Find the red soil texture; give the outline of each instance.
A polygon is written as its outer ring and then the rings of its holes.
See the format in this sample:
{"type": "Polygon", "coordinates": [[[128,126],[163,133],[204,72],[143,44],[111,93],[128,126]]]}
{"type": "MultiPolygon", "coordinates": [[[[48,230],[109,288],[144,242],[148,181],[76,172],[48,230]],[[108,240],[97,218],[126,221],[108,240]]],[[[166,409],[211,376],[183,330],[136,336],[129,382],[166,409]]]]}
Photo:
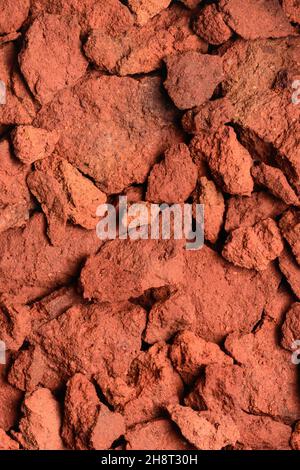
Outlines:
{"type": "Polygon", "coordinates": [[[0,449],[51,450],[147,449],[151,450],[300,449],[300,410],[299,369],[294,342],[300,339],[300,84],[300,0],[181,0],[0,0],[0,79],[6,86],[6,101],[0,107],[0,338],[6,345],[6,364],[0,365],[0,449]],[[127,195],[129,203],[205,204],[205,242],[202,250],[186,250],[185,240],[101,240],[96,236],[97,206],[117,200],[118,195],[127,195]]]}

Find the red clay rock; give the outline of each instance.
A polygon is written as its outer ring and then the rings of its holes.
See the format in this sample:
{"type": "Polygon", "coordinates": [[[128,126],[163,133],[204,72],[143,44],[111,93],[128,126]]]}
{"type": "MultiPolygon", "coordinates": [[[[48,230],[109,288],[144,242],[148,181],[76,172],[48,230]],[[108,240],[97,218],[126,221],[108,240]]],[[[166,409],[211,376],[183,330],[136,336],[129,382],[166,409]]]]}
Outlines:
{"type": "Polygon", "coordinates": [[[30,312],[28,307],[19,303],[17,299],[11,298],[7,295],[0,296],[0,339],[5,342],[7,349],[15,351],[21,347],[25,339],[29,334],[31,329],[30,312]]]}
{"type": "Polygon", "coordinates": [[[37,18],[32,24],[26,34],[26,43],[19,57],[21,70],[26,79],[31,91],[38,101],[43,104],[51,101],[57,92],[66,87],[74,85],[86,71],[87,63],[81,52],[79,39],[80,29],[77,22],[74,18],[60,17],[46,14],[37,18]]]}
{"type": "Polygon", "coordinates": [[[167,407],[172,419],[178,426],[183,434],[191,444],[195,445],[196,448],[200,450],[219,450],[229,445],[235,445],[235,444],[239,438],[239,434],[238,430],[230,417],[223,416],[208,412],[197,412],[188,407],[184,407],[179,405],[175,405],[167,407]]]}
{"type": "Polygon", "coordinates": [[[279,225],[282,234],[289,244],[296,259],[296,260],[300,266],[300,211],[293,210],[291,209],[284,214],[280,220],[279,225]]]}
{"type": "Polygon", "coordinates": [[[59,157],[51,157],[53,158],[36,162],[34,171],[28,176],[27,181],[30,190],[41,204],[43,210],[47,218],[48,226],[48,236],[53,244],[60,243],[63,239],[65,235],[65,228],[67,220],[86,229],[95,230],[98,220],[96,212],[98,206],[106,202],[106,195],[99,190],[89,179],[83,176],[80,172],[64,159],[59,157]]]}
{"type": "Polygon", "coordinates": [[[31,346],[28,349],[19,351],[15,357],[12,366],[9,371],[8,378],[9,383],[18,389],[24,391],[29,392],[33,392],[43,380],[43,371],[45,367],[43,356],[41,352],[40,348],[31,346]]]}
{"type": "Polygon", "coordinates": [[[5,432],[16,426],[19,416],[19,408],[22,398],[22,393],[7,382],[7,378],[8,366],[0,364],[0,426],[5,432]]]}
{"type": "Polygon", "coordinates": [[[216,131],[230,121],[231,121],[234,110],[229,100],[226,97],[215,100],[206,102],[201,106],[189,111],[183,116],[182,123],[185,131],[192,134],[200,134],[204,131],[210,133],[212,129],[216,131]]]}
{"type": "Polygon", "coordinates": [[[19,301],[27,302],[48,294],[57,288],[69,282],[78,272],[81,265],[89,254],[95,253],[101,244],[95,233],[75,227],[66,226],[64,242],[56,247],[51,246],[45,234],[46,228],[45,220],[42,214],[35,214],[29,221],[24,229],[18,229],[10,230],[0,235],[0,242],[2,253],[0,264],[1,277],[0,282],[0,292],[18,296],[19,301]]]}
{"type": "Polygon", "coordinates": [[[128,375],[129,384],[135,388],[136,397],[133,398],[124,406],[123,411],[127,426],[145,422],[155,418],[161,417],[164,407],[170,404],[178,404],[183,395],[183,384],[180,377],[173,368],[171,362],[168,357],[168,346],[163,343],[157,343],[146,352],[141,352],[133,362],[128,375]]]}
{"type": "Polygon", "coordinates": [[[127,431],[125,437],[127,442],[126,446],[126,450],[182,450],[192,450],[192,446],[188,443],[185,440],[180,434],[172,422],[166,419],[158,419],[146,423],[137,425],[127,431]]]}
{"type": "Polygon", "coordinates": [[[204,233],[205,239],[213,243],[217,241],[219,234],[223,224],[223,220],[225,209],[224,197],[223,197],[222,193],[216,186],[212,180],[209,180],[205,177],[200,177],[198,184],[196,201],[195,202],[200,204],[204,204],[204,233]]]}
{"type": "Polygon", "coordinates": [[[293,205],[300,206],[300,201],[294,191],[289,184],[285,176],[280,169],[267,165],[262,162],[259,164],[254,166],[251,172],[254,179],[257,184],[264,186],[276,197],[283,200],[287,205],[293,205]]]}
{"type": "Polygon", "coordinates": [[[183,379],[185,383],[191,383],[201,372],[207,364],[234,364],[231,358],[222,352],[218,345],[206,341],[192,332],[187,330],[179,333],[175,338],[170,350],[170,357],[173,365],[183,379]]]}
{"type": "Polygon", "coordinates": [[[165,61],[167,68],[167,78],[164,85],[169,95],[177,107],[183,110],[202,105],[206,101],[212,96],[215,89],[222,80],[223,76],[222,63],[222,58],[215,56],[202,54],[195,51],[190,51],[180,54],[174,54],[166,57],[165,61]]]}
{"type": "Polygon", "coordinates": [[[167,300],[161,300],[155,303],[149,313],[147,326],[144,337],[145,342],[152,344],[159,341],[167,341],[177,332],[186,328],[195,327],[196,319],[195,308],[189,296],[179,291],[170,296],[167,300]]]}
{"type": "Polygon", "coordinates": [[[196,185],[198,173],[196,165],[192,161],[188,147],[184,144],[178,144],[177,146],[173,146],[165,152],[165,160],[162,162],[155,165],[151,171],[148,180],[148,184],[146,198],[149,201],[156,203],[166,203],[171,204],[185,202],[194,190],[196,185]]]}
{"type": "Polygon", "coordinates": [[[282,338],[281,343],[284,348],[290,351],[293,351],[292,345],[296,340],[300,340],[300,303],[294,303],[291,307],[287,314],[284,322],[282,326],[282,338]]]}
{"type": "Polygon", "coordinates": [[[238,0],[221,0],[220,4],[220,8],[224,15],[225,22],[238,34],[245,39],[253,40],[260,38],[279,38],[295,34],[295,31],[289,23],[284,13],[278,0],[245,0],[241,2],[238,0]]]}
{"type": "Polygon", "coordinates": [[[0,125],[30,124],[35,116],[36,110],[31,98],[22,81],[17,71],[17,52],[16,48],[12,42],[9,42],[0,46],[0,72],[1,80],[5,84],[6,92],[6,105],[0,105],[0,125]]]}
{"type": "Polygon", "coordinates": [[[225,22],[222,13],[220,12],[215,4],[209,4],[204,7],[197,16],[194,22],[193,28],[196,34],[202,38],[209,43],[215,45],[220,45],[227,41],[231,38],[232,34],[231,30],[225,22]]]}
{"type": "Polygon", "coordinates": [[[300,299],[300,268],[293,256],[289,251],[285,249],[282,253],[279,258],[279,265],[280,269],[284,275],[291,287],[296,296],[300,299]]]}
{"type": "Polygon", "coordinates": [[[91,382],[82,374],[76,374],[68,382],[65,400],[64,417],[61,436],[70,449],[85,450],[102,450],[109,449],[114,441],[118,439],[125,431],[124,419],[120,414],[111,412],[104,404],[99,401],[95,388],[91,382]]]}
{"type": "MultiPolygon", "coordinates": [[[[300,164],[299,160],[300,154],[299,142],[300,134],[300,125],[296,121],[292,127],[291,125],[285,136],[283,139],[282,143],[279,148],[279,152],[276,157],[277,161],[282,169],[286,173],[287,177],[291,184],[297,192],[298,196],[300,196],[300,164]]],[[[298,109],[300,107],[296,105],[293,106],[298,109]]]]}
{"type": "Polygon", "coordinates": [[[36,161],[49,157],[53,152],[58,141],[59,137],[55,132],[51,132],[31,126],[18,126],[11,134],[12,141],[14,148],[14,152],[16,157],[25,164],[30,164],[36,161]]]}
{"type": "Polygon", "coordinates": [[[14,440],[7,434],[6,434],[4,430],[0,428],[0,449],[1,451],[6,450],[19,450],[19,444],[14,440]]]}
{"type": "Polygon", "coordinates": [[[296,23],[300,23],[300,4],[298,0],[283,0],[283,9],[289,20],[296,23]]]}
{"type": "Polygon", "coordinates": [[[44,107],[39,115],[36,125],[52,130],[57,130],[61,136],[56,151],[85,174],[93,178],[101,190],[110,193],[118,193],[133,182],[138,183],[144,182],[151,167],[157,158],[170,146],[181,140],[181,133],[174,124],[175,111],[163,98],[160,88],[160,80],[156,77],[147,77],[140,80],[93,75],[74,88],[63,91],[48,107],[44,107]],[[85,102],[86,106],[82,107],[79,102],[85,102]],[[131,95],[132,99],[128,101],[127,97],[131,95]],[[131,132],[127,133],[129,125],[131,132]]]}
{"type": "Polygon", "coordinates": [[[171,0],[128,0],[128,6],[134,15],[137,23],[141,25],[146,24],[149,19],[156,15],[161,11],[167,8],[171,2],[171,0]]]}
{"type": "Polygon", "coordinates": [[[1,18],[0,19],[0,33],[1,35],[16,31],[21,28],[22,25],[25,21],[29,13],[30,0],[1,0],[0,3],[1,18]]]}
{"type": "Polygon", "coordinates": [[[49,390],[44,388],[40,388],[32,394],[26,397],[22,405],[22,410],[23,416],[20,421],[19,426],[19,432],[15,432],[14,436],[25,450],[63,450],[64,446],[60,436],[61,418],[60,408],[59,404],[49,390]]]}
{"type": "Polygon", "coordinates": [[[191,9],[193,9],[197,7],[201,1],[202,0],[181,0],[182,3],[187,7],[191,9]]]}
{"type": "Polygon", "coordinates": [[[252,227],[242,227],[237,229],[232,232],[221,254],[229,261],[238,266],[243,267],[248,269],[265,270],[270,262],[277,258],[280,255],[284,248],[279,230],[275,221],[269,218],[257,223],[252,227]]]}
{"type": "Polygon", "coordinates": [[[251,175],[252,158],[248,152],[238,141],[234,130],[230,127],[224,126],[217,131],[214,135],[204,134],[199,135],[196,139],[191,142],[191,146],[197,153],[200,152],[205,158],[208,164],[214,178],[218,184],[224,191],[230,194],[241,195],[250,195],[253,189],[253,181],[251,175]]]}
{"type": "Polygon", "coordinates": [[[108,33],[101,28],[92,31],[84,47],[85,53],[90,60],[101,70],[106,70],[112,73],[116,73],[122,76],[143,73],[147,73],[161,68],[163,58],[167,55],[189,51],[197,51],[205,53],[208,48],[206,43],[193,33],[190,27],[191,13],[183,8],[179,5],[174,5],[163,11],[152,19],[144,26],[129,28],[125,35],[120,31],[119,35],[108,33]]]}
{"type": "Polygon", "coordinates": [[[26,178],[29,168],[23,165],[14,159],[10,149],[9,143],[7,140],[3,140],[0,144],[0,155],[1,159],[0,172],[0,186],[1,190],[0,199],[0,233],[12,228],[24,226],[29,218],[29,211],[33,206],[28,188],[26,184],[26,178]]]}
{"type": "Polygon", "coordinates": [[[227,209],[225,227],[225,231],[231,231],[241,227],[250,227],[262,220],[269,218],[275,218],[284,212],[287,206],[282,202],[276,199],[266,192],[261,191],[252,193],[251,197],[245,197],[235,196],[230,198],[227,202],[227,209]]]}

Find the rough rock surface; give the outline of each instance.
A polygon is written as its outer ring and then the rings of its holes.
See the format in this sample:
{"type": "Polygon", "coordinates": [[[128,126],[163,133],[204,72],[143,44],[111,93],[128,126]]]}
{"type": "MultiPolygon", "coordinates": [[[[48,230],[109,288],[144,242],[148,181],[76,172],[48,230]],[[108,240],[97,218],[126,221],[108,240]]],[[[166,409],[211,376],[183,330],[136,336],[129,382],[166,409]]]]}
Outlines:
{"type": "Polygon", "coordinates": [[[211,101],[207,101],[201,106],[188,111],[183,117],[182,124],[186,132],[193,134],[201,133],[203,131],[209,132],[212,130],[216,131],[227,123],[231,121],[234,110],[229,100],[224,97],[211,101]]]}
{"type": "Polygon", "coordinates": [[[278,38],[292,35],[294,31],[284,13],[278,0],[245,0],[241,3],[240,0],[221,0],[220,7],[224,15],[225,22],[238,34],[245,39],[272,38],[278,38]]]}
{"type": "Polygon", "coordinates": [[[204,233],[205,239],[213,243],[215,243],[218,239],[219,234],[223,224],[223,219],[225,210],[225,206],[224,199],[222,192],[218,189],[212,180],[209,180],[205,177],[201,177],[200,176],[196,193],[195,203],[199,203],[204,205],[204,233]]]}
{"type": "Polygon", "coordinates": [[[284,323],[282,326],[282,339],[281,343],[284,348],[288,350],[293,351],[292,345],[295,341],[300,339],[300,303],[294,303],[290,309],[287,313],[284,323]]]}
{"type": "Polygon", "coordinates": [[[197,16],[194,22],[193,28],[196,34],[197,34],[206,41],[211,44],[216,45],[220,45],[224,43],[230,39],[232,35],[232,31],[229,27],[224,21],[224,17],[215,4],[209,4],[204,7],[197,16]]]}
{"type": "Polygon", "coordinates": [[[291,439],[291,446],[293,450],[300,450],[300,422],[298,421],[296,425],[293,433],[291,439]]]}
{"type": "Polygon", "coordinates": [[[11,437],[0,428],[0,450],[17,450],[19,449],[19,445],[15,440],[11,439],[11,437]]]}
{"type": "Polygon", "coordinates": [[[49,157],[53,152],[58,141],[59,137],[55,132],[51,132],[31,126],[19,126],[12,132],[11,136],[15,154],[18,159],[25,164],[30,164],[36,161],[49,157]]]}
{"type": "Polygon", "coordinates": [[[289,210],[284,214],[280,220],[279,225],[282,234],[289,244],[296,259],[300,266],[300,211],[293,210],[289,210]]]}
{"type": "Polygon", "coordinates": [[[283,9],[290,21],[297,23],[300,23],[300,5],[298,0],[283,0],[283,9]]]}
{"type": "Polygon", "coordinates": [[[195,188],[198,174],[197,167],[192,161],[188,147],[184,144],[180,144],[177,146],[173,146],[165,152],[165,157],[164,161],[157,164],[153,167],[149,176],[146,198],[149,201],[156,203],[166,203],[171,204],[185,202],[191,194],[195,188]]]}
{"type": "Polygon", "coordinates": [[[31,26],[26,34],[26,45],[19,57],[21,70],[27,81],[33,95],[43,104],[49,102],[58,91],[66,87],[71,86],[85,73],[87,67],[87,63],[81,52],[79,39],[80,29],[75,19],[46,14],[36,19],[31,26]],[[44,63],[41,69],[41,63],[44,63]]]}
{"type": "Polygon", "coordinates": [[[25,21],[28,15],[29,11],[30,4],[30,0],[1,0],[0,5],[1,16],[0,21],[0,33],[1,35],[16,31],[21,28],[22,25],[25,21]]]}
{"type": "Polygon", "coordinates": [[[89,78],[83,81],[74,88],[65,90],[47,106],[43,108],[39,114],[36,124],[45,128],[58,131],[61,136],[56,151],[86,175],[90,176],[104,192],[115,193],[120,192],[131,183],[140,183],[144,182],[150,168],[157,158],[171,145],[181,140],[181,132],[174,123],[176,113],[172,106],[163,98],[158,77],[148,77],[137,80],[130,78],[122,78],[92,74],[89,78]],[[130,101],[126,98],[131,95],[130,101]],[[80,105],[85,102],[85,106],[80,105]]]}
{"type": "Polygon", "coordinates": [[[222,65],[222,61],[221,57],[198,53],[195,51],[191,51],[180,54],[174,54],[166,57],[165,61],[167,69],[167,78],[164,85],[168,93],[175,104],[178,108],[183,110],[202,105],[206,101],[212,96],[215,89],[222,80],[223,76],[222,65]]]}
{"type": "Polygon", "coordinates": [[[300,299],[300,268],[292,254],[288,250],[284,250],[279,258],[279,265],[280,269],[286,278],[296,296],[300,299]]]}
{"type": "Polygon", "coordinates": [[[270,218],[256,224],[252,227],[242,227],[237,229],[232,232],[222,252],[223,256],[229,261],[241,267],[252,269],[263,270],[267,268],[268,264],[279,256],[284,248],[280,233],[276,223],[274,220],[270,218]]]}
{"type": "Polygon", "coordinates": [[[142,25],[146,23],[151,18],[156,15],[162,10],[168,7],[172,0],[129,0],[128,5],[130,9],[133,13],[135,17],[138,24],[142,25]]]}
{"type": "Polygon", "coordinates": [[[120,437],[125,431],[124,418],[118,413],[113,413],[102,403],[99,400],[94,386],[84,375],[76,374],[68,382],[65,400],[64,417],[62,429],[62,436],[68,447],[79,450],[86,450],[90,449],[99,450],[109,449],[112,443],[120,437]]]}

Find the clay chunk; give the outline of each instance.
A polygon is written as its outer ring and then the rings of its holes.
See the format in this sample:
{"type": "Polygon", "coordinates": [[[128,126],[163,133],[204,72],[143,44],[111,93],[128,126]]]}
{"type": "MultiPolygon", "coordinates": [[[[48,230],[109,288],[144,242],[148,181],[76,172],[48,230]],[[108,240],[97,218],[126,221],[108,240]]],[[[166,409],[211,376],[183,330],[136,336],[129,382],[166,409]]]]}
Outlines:
{"type": "Polygon", "coordinates": [[[293,28],[289,23],[284,13],[278,0],[245,0],[242,2],[239,0],[221,0],[220,7],[224,15],[225,22],[237,33],[243,38],[252,40],[260,38],[278,38],[296,34],[293,28]]]}
{"type": "Polygon", "coordinates": [[[295,257],[297,262],[300,266],[300,211],[293,210],[289,210],[284,214],[280,220],[279,225],[282,234],[289,244],[295,257]]]}
{"type": "Polygon", "coordinates": [[[26,396],[22,406],[22,410],[23,416],[20,421],[19,426],[19,432],[14,433],[14,436],[25,450],[63,450],[64,446],[60,436],[61,420],[61,413],[59,404],[50,391],[45,388],[40,388],[30,395],[26,396]]]}
{"type": "Polygon", "coordinates": [[[0,450],[18,450],[19,448],[19,444],[8,435],[4,430],[0,428],[0,450]]]}
{"type": "Polygon", "coordinates": [[[196,34],[198,35],[209,43],[215,45],[220,45],[224,43],[230,39],[232,35],[232,31],[226,23],[225,23],[223,14],[220,12],[215,4],[210,5],[206,5],[200,12],[197,16],[194,22],[193,28],[196,34]]]}
{"type": "Polygon", "coordinates": [[[199,178],[197,193],[196,202],[204,205],[204,235],[207,240],[213,243],[217,241],[219,234],[223,224],[223,219],[225,211],[225,205],[224,198],[222,193],[216,186],[213,181],[208,179],[204,177],[199,178]]]}
{"type": "Polygon", "coordinates": [[[206,365],[215,363],[222,364],[232,364],[233,362],[231,358],[222,352],[218,345],[205,341],[194,333],[187,330],[179,333],[175,338],[170,350],[170,357],[175,368],[179,373],[185,382],[186,383],[190,383],[199,375],[206,365]]]}
{"type": "Polygon", "coordinates": [[[291,438],[291,445],[293,450],[300,450],[300,422],[299,420],[296,424],[294,431],[291,438]]]}
{"type": "Polygon", "coordinates": [[[62,429],[62,437],[68,446],[73,449],[82,450],[102,450],[109,449],[114,441],[125,433],[124,418],[118,413],[111,412],[104,404],[99,401],[94,385],[82,374],[76,374],[71,378],[67,384],[67,390],[65,400],[64,417],[62,429]]]}
{"type": "Polygon", "coordinates": [[[59,137],[55,132],[51,132],[31,126],[19,126],[12,132],[11,136],[16,157],[25,164],[30,164],[36,161],[49,157],[53,152],[58,141],[59,137]]]}
{"type": "Polygon", "coordinates": [[[167,67],[167,78],[164,85],[168,93],[175,104],[178,108],[183,110],[199,106],[211,98],[216,87],[221,82],[223,78],[222,59],[217,56],[207,55],[192,51],[179,54],[170,55],[164,59],[167,67]]]}
{"type": "Polygon", "coordinates": [[[188,147],[184,144],[180,144],[172,147],[165,152],[165,160],[162,162],[155,165],[151,171],[148,180],[148,185],[146,197],[147,200],[156,203],[166,203],[171,204],[185,202],[191,194],[195,188],[198,174],[197,168],[191,159],[188,147]]]}
{"type": "Polygon", "coordinates": [[[284,275],[290,285],[292,290],[300,300],[300,267],[291,253],[286,249],[282,253],[279,258],[279,266],[281,271],[284,275]]]}
{"type": "Polygon", "coordinates": [[[59,157],[53,157],[53,158],[36,162],[34,171],[29,174],[27,181],[30,190],[41,204],[48,221],[48,236],[53,244],[61,242],[65,235],[65,227],[68,220],[86,229],[95,229],[98,219],[96,215],[97,207],[106,202],[106,195],[101,191],[87,178],[83,176],[80,172],[64,159],[59,157]]]}
{"type": "Polygon", "coordinates": [[[25,21],[29,13],[30,4],[30,0],[1,0],[0,3],[1,18],[0,19],[0,35],[6,34],[17,31],[22,25],[25,21]]]}
{"type": "Polygon", "coordinates": [[[284,348],[288,350],[293,351],[293,347],[292,346],[295,341],[300,340],[300,303],[294,303],[287,313],[285,320],[282,326],[282,339],[281,343],[284,348]]]}
{"type": "Polygon", "coordinates": [[[188,407],[184,407],[179,405],[175,405],[167,408],[172,420],[176,423],[187,440],[199,450],[220,450],[229,445],[234,446],[239,438],[239,431],[230,417],[222,416],[209,412],[197,412],[188,407]]]}
{"type": "Polygon", "coordinates": [[[171,0],[129,0],[128,5],[130,9],[133,13],[135,17],[138,24],[142,25],[146,23],[151,18],[156,15],[162,10],[167,8],[171,2],[171,0]]]}
{"type": "Polygon", "coordinates": [[[276,223],[274,220],[270,218],[258,223],[252,227],[240,228],[233,231],[222,252],[223,256],[229,261],[238,266],[250,269],[265,270],[270,262],[275,259],[280,255],[284,248],[280,233],[276,223]]]}
{"type": "Polygon", "coordinates": [[[283,9],[289,20],[296,23],[300,23],[300,5],[298,0],[283,0],[283,9]]]}
{"type": "Polygon", "coordinates": [[[87,62],[81,52],[79,39],[80,29],[76,19],[45,14],[36,19],[32,24],[26,34],[26,43],[19,57],[20,66],[23,73],[32,92],[41,104],[49,102],[58,91],[68,86],[72,86],[85,73],[87,66],[87,62]]]}

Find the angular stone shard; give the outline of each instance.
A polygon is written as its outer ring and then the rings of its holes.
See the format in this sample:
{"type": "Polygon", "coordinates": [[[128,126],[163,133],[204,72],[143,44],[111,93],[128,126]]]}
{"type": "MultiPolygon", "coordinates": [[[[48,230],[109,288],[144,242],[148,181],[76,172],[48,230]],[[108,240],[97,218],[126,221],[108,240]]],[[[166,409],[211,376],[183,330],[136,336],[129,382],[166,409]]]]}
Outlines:
{"type": "Polygon", "coordinates": [[[224,198],[221,191],[217,188],[213,181],[208,179],[205,177],[200,177],[196,194],[195,202],[204,205],[204,234],[205,238],[212,243],[216,242],[223,224],[223,220],[225,208],[224,198]]]}
{"type": "Polygon", "coordinates": [[[127,442],[126,450],[192,450],[192,446],[184,439],[170,420],[164,419],[163,418],[151,421],[144,424],[139,424],[129,429],[126,433],[125,438],[127,442]]]}
{"type": "Polygon", "coordinates": [[[235,196],[230,198],[227,202],[227,209],[225,227],[225,231],[231,231],[241,227],[250,227],[263,220],[269,218],[275,218],[284,212],[287,207],[286,204],[275,198],[268,193],[263,191],[262,191],[252,193],[251,197],[245,197],[235,196]]]}
{"type": "Polygon", "coordinates": [[[5,342],[6,348],[9,350],[15,351],[19,349],[30,333],[31,329],[31,320],[29,307],[25,306],[18,302],[18,299],[12,298],[8,295],[4,294],[0,296],[0,339],[5,342]]]}
{"type": "Polygon", "coordinates": [[[260,38],[278,38],[296,34],[294,29],[289,23],[284,13],[278,0],[245,0],[241,3],[240,0],[221,0],[220,4],[220,8],[224,15],[225,22],[238,34],[245,39],[252,40],[260,38]]]}
{"type": "Polygon", "coordinates": [[[22,405],[22,410],[23,416],[20,421],[19,426],[19,431],[12,433],[25,450],[63,450],[64,446],[60,436],[61,420],[61,413],[59,404],[49,390],[44,388],[40,388],[30,395],[27,395],[22,405]]]}
{"type": "Polygon", "coordinates": [[[198,174],[197,167],[191,159],[188,147],[183,143],[176,146],[173,146],[165,152],[165,160],[162,162],[155,165],[151,171],[148,180],[148,184],[146,198],[149,201],[156,203],[165,203],[172,204],[185,202],[191,194],[195,188],[198,174]]]}
{"type": "MultiPolygon", "coordinates": [[[[12,428],[16,426],[18,421],[19,415],[18,411],[22,400],[22,393],[14,387],[8,383],[7,378],[8,366],[0,364],[0,426],[4,431],[8,431],[12,428]]],[[[8,352],[6,352],[6,359],[9,364],[10,357],[8,352]]]]}
{"type": "MultiPolygon", "coordinates": [[[[192,32],[190,27],[191,17],[191,13],[179,5],[174,5],[149,20],[144,26],[129,28],[126,33],[113,34],[106,31],[101,28],[93,30],[90,34],[84,48],[86,56],[100,69],[123,76],[144,73],[149,73],[162,67],[162,61],[167,55],[189,51],[207,52],[208,46],[205,42],[192,32]]],[[[147,0],[147,7],[151,3],[147,0]]]]}
{"type": "Polygon", "coordinates": [[[12,141],[14,148],[14,152],[17,158],[25,164],[29,165],[34,162],[48,157],[52,154],[59,139],[59,137],[56,132],[49,132],[43,129],[36,128],[32,126],[18,126],[11,134],[12,141]]]}
{"type": "Polygon", "coordinates": [[[298,0],[283,0],[283,9],[289,20],[296,23],[300,23],[300,5],[298,0]]]}
{"type": "Polygon", "coordinates": [[[109,449],[114,441],[125,433],[125,429],[124,418],[118,413],[111,412],[104,404],[100,402],[93,384],[82,374],[76,374],[68,381],[65,399],[64,416],[61,436],[69,448],[80,450],[102,450],[109,449]]]}
{"type": "Polygon", "coordinates": [[[300,266],[300,211],[293,210],[291,209],[284,214],[280,220],[279,225],[282,234],[289,244],[296,259],[296,260],[300,266]]]}
{"type": "Polygon", "coordinates": [[[161,11],[167,8],[171,2],[171,0],[129,0],[128,5],[130,9],[133,13],[138,24],[142,25],[146,24],[149,19],[156,15],[161,11]]]}
{"type": "Polygon", "coordinates": [[[219,346],[213,343],[207,342],[191,331],[185,330],[176,335],[175,339],[170,349],[170,357],[173,365],[183,379],[185,383],[190,383],[198,377],[206,365],[215,363],[218,364],[233,364],[232,358],[223,353],[219,347],[219,346]]]}
{"type": "Polygon", "coordinates": [[[265,270],[270,262],[277,258],[280,255],[284,248],[280,232],[275,221],[271,218],[259,222],[252,227],[242,227],[237,229],[232,232],[221,254],[229,261],[238,266],[243,267],[248,269],[265,270]]]}
{"type": "Polygon", "coordinates": [[[53,244],[59,243],[64,239],[67,220],[86,229],[95,230],[98,220],[96,213],[98,206],[106,202],[106,195],[102,192],[87,178],[83,176],[80,172],[64,159],[59,157],[52,157],[51,159],[43,160],[35,163],[35,170],[28,175],[27,182],[30,190],[39,201],[47,218],[48,224],[48,236],[53,244]]]}
{"type": "Polygon", "coordinates": [[[293,344],[295,341],[300,340],[300,303],[294,303],[289,310],[286,315],[285,321],[282,326],[282,338],[281,343],[284,348],[290,351],[294,351],[293,344]]]}
{"type": "Polygon", "coordinates": [[[224,416],[209,412],[197,412],[188,407],[184,407],[179,405],[174,405],[167,408],[172,420],[176,423],[187,440],[199,450],[220,450],[229,445],[234,446],[239,438],[239,432],[236,426],[230,417],[224,416]]]}
{"type": "Polygon", "coordinates": [[[208,101],[201,106],[188,111],[183,117],[182,122],[185,131],[191,134],[201,134],[203,131],[208,132],[214,131],[215,132],[221,127],[232,120],[234,109],[228,98],[224,97],[212,101],[208,101]]]}
{"type": "Polygon", "coordinates": [[[14,159],[10,147],[8,140],[2,140],[0,143],[0,223],[0,233],[5,231],[11,228],[20,227],[26,224],[27,220],[29,219],[30,211],[33,207],[33,203],[26,183],[26,177],[30,168],[23,165],[14,159]]]}
{"type": "Polygon", "coordinates": [[[291,446],[293,450],[300,450],[300,422],[299,420],[296,424],[294,431],[291,438],[291,446]]]}
{"type": "Polygon", "coordinates": [[[292,188],[289,184],[288,181],[283,173],[280,169],[267,165],[262,162],[256,165],[252,168],[251,173],[256,183],[260,185],[264,186],[276,197],[283,200],[287,205],[291,205],[300,206],[300,200],[292,188]]]}
{"type": "Polygon", "coordinates": [[[87,62],[81,52],[79,34],[80,36],[80,28],[75,18],[63,16],[45,14],[35,19],[26,34],[26,40],[25,45],[19,56],[20,67],[32,93],[41,104],[49,103],[57,92],[66,87],[74,85],[86,71],[87,66],[87,62]]]}
{"type": "Polygon", "coordinates": [[[300,299],[300,267],[291,253],[286,249],[282,253],[279,258],[279,265],[280,269],[284,275],[296,296],[300,299]]]}
{"type": "Polygon", "coordinates": [[[132,183],[143,183],[156,159],[170,146],[183,140],[181,133],[174,123],[176,112],[163,96],[160,87],[160,79],[156,77],[147,77],[139,80],[93,74],[74,88],[65,90],[47,106],[42,109],[35,124],[39,127],[58,131],[61,137],[57,146],[57,153],[66,159],[84,174],[90,176],[104,192],[112,194],[120,192],[132,183]],[[133,97],[128,102],[128,96],[133,97]]]}
{"type": "Polygon", "coordinates": [[[215,45],[220,45],[224,43],[230,39],[232,35],[232,31],[229,27],[224,20],[224,15],[220,12],[215,4],[209,4],[204,7],[197,16],[195,20],[193,25],[193,29],[195,33],[209,43],[215,45]]]}
{"type": "Polygon", "coordinates": [[[166,57],[165,61],[167,68],[167,78],[164,85],[169,95],[177,107],[183,110],[202,105],[206,101],[211,98],[216,87],[221,82],[223,78],[222,59],[217,56],[201,54],[195,51],[191,51],[180,54],[174,54],[166,57]]]}
{"type": "Polygon", "coordinates": [[[19,443],[14,440],[7,434],[6,434],[4,430],[0,428],[0,450],[19,450],[19,443]]]}
{"type": "Polygon", "coordinates": [[[11,32],[14,32],[21,28],[22,25],[25,21],[29,13],[30,0],[1,0],[0,3],[1,18],[0,19],[0,35],[7,34],[11,32]]]}

